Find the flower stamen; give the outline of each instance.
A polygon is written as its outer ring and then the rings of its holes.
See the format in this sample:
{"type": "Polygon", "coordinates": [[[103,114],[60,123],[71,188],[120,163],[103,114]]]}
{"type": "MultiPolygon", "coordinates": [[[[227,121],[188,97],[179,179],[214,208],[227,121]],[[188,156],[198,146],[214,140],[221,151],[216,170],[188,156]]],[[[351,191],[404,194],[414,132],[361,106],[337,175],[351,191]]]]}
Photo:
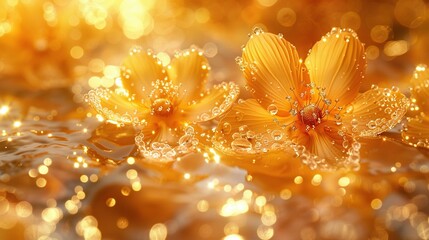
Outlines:
{"type": "Polygon", "coordinates": [[[323,118],[323,114],[319,107],[317,105],[311,104],[310,104],[301,109],[299,113],[299,117],[303,124],[307,125],[305,126],[313,127],[319,124],[320,123],[322,118],[323,118]]]}

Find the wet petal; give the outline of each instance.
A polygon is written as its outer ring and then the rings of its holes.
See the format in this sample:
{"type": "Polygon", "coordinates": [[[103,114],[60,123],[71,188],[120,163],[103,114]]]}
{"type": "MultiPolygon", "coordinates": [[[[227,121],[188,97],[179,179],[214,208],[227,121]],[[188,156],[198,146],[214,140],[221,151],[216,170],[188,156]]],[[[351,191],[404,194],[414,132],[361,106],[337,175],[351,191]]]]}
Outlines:
{"type": "Polygon", "coordinates": [[[429,148],[429,117],[424,115],[423,115],[412,118],[408,118],[406,124],[403,129],[402,133],[402,137],[405,142],[411,145],[420,147],[424,147],[429,148]]]}
{"type": "Polygon", "coordinates": [[[338,106],[343,106],[351,102],[357,96],[362,78],[365,71],[366,65],[364,46],[359,40],[356,33],[349,29],[339,29],[335,28],[313,46],[305,62],[305,64],[309,72],[310,80],[315,83],[315,86],[320,88],[321,93],[326,94],[326,98],[332,101],[338,99],[338,106]]]}
{"type": "Polygon", "coordinates": [[[86,96],[86,100],[90,103],[95,110],[108,120],[118,123],[127,124],[132,124],[139,125],[145,122],[145,118],[150,112],[149,108],[138,102],[129,96],[128,92],[123,89],[118,89],[114,91],[109,89],[101,88],[89,91],[86,96]]]}
{"type": "Polygon", "coordinates": [[[410,109],[417,111],[421,111],[429,114],[429,70],[426,65],[418,65],[415,71],[412,79],[411,82],[412,87],[411,92],[411,98],[413,105],[417,105],[418,106],[410,109]]]}
{"type": "Polygon", "coordinates": [[[210,68],[207,60],[202,51],[195,48],[190,48],[192,49],[182,51],[175,54],[175,57],[172,61],[168,70],[168,75],[173,83],[180,86],[179,91],[183,102],[191,101],[199,97],[200,93],[204,92],[207,78],[210,68]]]}
{"type": "Polygon", "coordinates": [[[235,151],[250,152],[258,152],[273,148],[277,146],[288,139],[284,134],[283,128],[290,127],[294,120],[292,117],[278,117],[272,115],[254,99],[249,99],[232,107],[232,108],[219,123],[215,135],[214,140],[219,149],[231,149],[235,151]]]}
{"type": "Polygon", "coordinates": [[[182,102],[180,106],[183,111],[186,120],[198,122],[202,122],[210,120],[219,116],[229,109],[238,97],[239,92],[239,88],[235,83],[229,82],[231,83],[223,83],[215,86],[210,90],[204,94],[200,99],[192,102],[182,102]]]}
{"type": "Polygon", "coordinates": [[[330,121],[325,121],[314,129],[309,131],[309,140],[307,144],[305,144],[308,150],[300,150],[296,151],[300,154],[302,161],[312,169],[327,170],[332,170],[340,168],[355,168],[359,167],[359,155],[360,145],[350,136],[342,132],[334,122],[330,121]]]}
{"type": "Polygon", "coordinates": [[[241,168],[247,170],[249,174],[260,174],[278,177],[285,177],[293,179],[297,176],[308,176],[313,172],[308,167],[304,165],[296,158],[296,154],[293,148],[289,147],[282,147],[282,148],[266,152],[267,153],[250,153],[236,152],[230,149],[224,152],[218,152],[222,163],[232,166],[236,166],[241,168]]]}
{"type": "Polygon", "coordinates": [[[287,112],[290,108],[290,103],[285,100],[287,96],[294,98],[295,93],[300,93],[303,86],[301,64],[296,48],[282,37],[271,33],[265,33],[258,30],[253,34],[243,50],[242,58],[238,58],[237,61],[243,71],[248,84],[253,94],[262,105],[266,108],[271,104],[276,104],[280,112],[287,112]]]}
{"type": "Polygon", "coordinates": [[[136,136],[135,141],[141,154],[146,160],[154,162],[171,162],[177,160],[177,158],[189,153],[194,152],[199,146],[199,140],[197,136],[200,130],[197,126],[193,127],[189,126],[179,126],[173,129],[161,122],[154,121],[149,123],[145,127],[141,129],[140,133],[136,136]]]}
{"type": "Polygon", "coordinates": [[[140,99],[146,99],[151,92],[153,83],[154,83],[158,80],[163,80],[167,78],[167,74],[162,65],[161,61],[150,51],[144,51],[138,48],[132,48],[128,56],[123,63],[121,70],[121,78],[122,86],[130,92],[130,94],[134,94],[140,99]]]}
{"type": "Polygon", "coordinates": [[[348,132],[358,136],[374,136],[392,128],[401,121],[407,110],[409,105],[409,101],[401,92],[385,88],[372,87],[374,88],[360,95],[349,105],[345,109],[342,118],[342,124],[346,127],[348,132]]]}

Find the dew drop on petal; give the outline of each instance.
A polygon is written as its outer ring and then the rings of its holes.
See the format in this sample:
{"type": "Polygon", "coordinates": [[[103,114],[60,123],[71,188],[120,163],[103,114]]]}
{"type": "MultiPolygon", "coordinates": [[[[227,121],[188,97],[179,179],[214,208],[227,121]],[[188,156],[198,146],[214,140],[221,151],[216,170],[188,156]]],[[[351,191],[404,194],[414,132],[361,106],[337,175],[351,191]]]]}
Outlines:
{"type": "Polygon", "coordinates": [[[278,141],[282,139],[283,137],[283,132],[279,130],[273,130],[271,133],[271,137],[276,141],[278,141]]]}
{"type": "Polygon", "coordinates": [[[276,115],[278,113],[278,109],[276,105],[275,104],[271,104],[267,107],[267,111],[272,115],[276,115]]]}
{"type": "Polygon", "coordinates": [[[357,119],[353,118],[351,121],[351,125],[354,127],[356,127],[358,124],[359,123],[357,119]]]}
{"type": "Polygon", "coordinates": [[[204,113],[200,115],[200,120],[203,121],[208,121],[206,120],[210,119],[210,115],[208,113],[204,113]]]}
{"type": "Polygon", "coordinates": [[[229,134],[231,132],[231,128],[232,128],[230,123],[226,122],[222,124],[222,129],[221,129],[224,134],[229,134]]]}
{"type": "Polygon", "coordinates": [[[355,150],[359,150],[361,146],[361,144],[360,143],[355,141],[355,142],[352,143],[352,148],[355,150]]]}
{"type": "Polygon", "coordinates": [[[193,135],[194,133],[194,128],[192,126],[188,126],[185,130],[185,134],[188,135],[193,135]]]}
{"type": "Polygon", "coordinates": [[[377,125],[375,122],[375,121],[372,120],[367,123],[367,127],[370,129],[375,129],[377,125]]]}
{"type": "Polygon", "coordinates": [[[345,113],[349,114],[353,112],[354,108],[353,105],[348,105],[345,110],[347,111],[345,113]]]}
{"type": "Polygon", "coordinates": [[[253,30],[253,34],[258,35],[264,33],[263,29],[259,27],[255,27],[253,30]]]}
{"type": "Polygon", "coordinates": [[[248,130],[246,134],[248,139],[249,137],[250,139],[255,138],[255,134],[256,135],[254,131],[249,130],[249,132],[248,130]]]}
{"type": "Polygon", "coordinates": [[[236,151],[250,151],[252,148],[252,143],[251,143],[246,139],[242,138],[238,138],[234,140],[233,140],[231,144],[232,149],[236,151]]]}
{"type": "Polygon", "coordinates": [[[192,139],[194,138],[190,135],[185,135],[181,137],[180,137],[179,141],[179,145],[188,146],[192,144],[192,139]]]}

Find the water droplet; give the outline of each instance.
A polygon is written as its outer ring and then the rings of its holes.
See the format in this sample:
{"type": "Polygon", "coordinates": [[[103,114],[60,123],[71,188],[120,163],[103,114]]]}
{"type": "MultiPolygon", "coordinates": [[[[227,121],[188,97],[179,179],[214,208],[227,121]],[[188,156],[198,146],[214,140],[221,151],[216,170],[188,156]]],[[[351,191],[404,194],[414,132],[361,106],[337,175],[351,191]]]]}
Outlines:
{"type": "Polygon", "coordinates": [[[192,143],[191,144],[193,137],[194,136],[189,135],[185,135],[181,137],[180,137],[179,141],[179,145],[181,145],[189,147],[192,143]]]}
{"type": "Polygon", "coordinates": [[[356,127],[359,123],[357,119],[353,118],[351,121],[351,125],[354,127],[356,127]]]}
{"type": "Polygon", "coordinates": [[[161,153],[158,151],[154,150],[150,152],[150,155],[151,157],[156,159],[161,157],[161,153]]]}
{"type": "Polygon", "coordinates": [[[237,132],[236,132],[232,134],[232,138],[235,139],[237,139],[241,137],[241,134],[237,132]]]}
{"type": "Polygon", "coordinates": [[[272,115],[276,115],[278,113],[278,109],[276,105],[275,104],[271,104],[267,107],[267,111],[272,115]]]}
{"type": "Polygon", "coordinates": [[[353,142],[352,144],[352,148],[355,150],[359,150],[361,146],[362,145],[358,142],[353,142]]]}
{"type": "Polygon", "coordinates": [[[242,112],[236,112],[235,116],[235,120],[237,121],[241,121],[243,119],[244,115],[242,112]]]}
{"type": "Polygon", "coordinates": [[[385,108],[384,112],[387,114],[391,114],[392,113],[392,109],[388,107],[386,108],[385,108]]]}
{"type": "Polygon", "coordinates": [[[375,121],[372,120],[367,123],[367,127],[370,129],[375,129],[377,127],[377,123],[376,125],[375,121]]]}
{"type": "Polygon", "coordinates": [[[188,135],[193,135],[194,133],[194,128],[192,126],[188,126],[185,130],[185,134],[188,135]]]}
{"type": "Polygon", "coordinates": [[[232,128],[230,123],[226,122],[222,124],[222,126],[221,131],[225,134],[229,134],[231,132],[231,128],[232,128]]]}
{"type": "Polygon", "coordinates": [[[220,114],[221,113],[221,109],[220,111],[219,107],[213,107],[212,111],[212,115],[216,116],[220,114]]]}
{"type": "Polygon", "coordinates": [[[347,36],[344,36],[344,40],[347,42],[350,42],[351,37],[349,35],[345,35],[347,36]]]}
{"type": "Polygon", "coordinates": [[[271,137],[276,141],[277,141],[281,140],[283,136],[283,132],[279,130],[273,130],[271,133],[271,137]]]}
{"type": "Polygon", "coordinates": [[[346,108],[346,112],[345,113],[349,114],[353,112],[354,108],[353,105],[348,105],[346,108]]]}
{"type": "Polygon", "coordinates": [[[263,29],[259,27],[255,27],[253,30],[253,34],[258,35],[264,33],[263,29]]]}
{"type": "Polygon", "coordinates": [[[210,119],[210,115],[207,113],[202,113],[200,116],[200,120],[202,121],[206,121],[210,119]]]}
{"type": "Polygon", "coordinates": [[[246,139],[242,138],[238,138],[234,140],[233,140],[231,144],[232,149],[236,151],[250,151],[252,148],[252,144],[246,139]]]}
{"type": "Polygon", "coordinates": [[[387,88],[386,87],[383,91],[383,95],[387,97],[389,97],[391,94],[391,90],[387,88]]]}
{"type": "Polygon", "coordinates": [[[256,134],[255,133],[254,131],[249,130],[249,132],[248,130],[246,134],[247,138],[253,139],[251,138],[254,138],[256,134]]]}

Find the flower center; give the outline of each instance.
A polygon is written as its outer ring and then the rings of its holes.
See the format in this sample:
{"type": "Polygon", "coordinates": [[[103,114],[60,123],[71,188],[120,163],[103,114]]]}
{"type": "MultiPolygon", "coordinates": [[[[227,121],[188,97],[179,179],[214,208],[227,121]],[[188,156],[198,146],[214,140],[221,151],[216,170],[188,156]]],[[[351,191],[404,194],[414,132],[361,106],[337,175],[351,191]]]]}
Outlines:
{"type": "Polygon", "coordinates": [[[160,99],[155,99],[152,103],[151,109],[151,113],[155,115],[164,116],[170,115],[173,111],[173,106],[171,101],[167,99],[163,98],[158,98],[160,99]]]}
{"type": "Polygon", "coordinates": [[[299,113],[301,121],[306,125],[311,127],[314,126],[318,125],[323,117],[322,111],[316,106],[314,104],[310,104],[310,105],[305,106],[299,113]]]}

